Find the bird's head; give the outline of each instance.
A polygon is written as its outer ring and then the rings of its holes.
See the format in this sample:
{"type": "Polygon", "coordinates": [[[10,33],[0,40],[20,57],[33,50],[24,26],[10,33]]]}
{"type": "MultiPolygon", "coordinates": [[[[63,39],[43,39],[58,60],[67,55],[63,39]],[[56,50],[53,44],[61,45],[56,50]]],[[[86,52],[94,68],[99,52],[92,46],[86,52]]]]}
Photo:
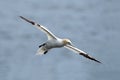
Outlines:
{"type": "Polygon", "coordinates": [[[66,46],[67,44],[72,45],[72,42],[68,39],[63,39],[63,42],[66,46]]]}

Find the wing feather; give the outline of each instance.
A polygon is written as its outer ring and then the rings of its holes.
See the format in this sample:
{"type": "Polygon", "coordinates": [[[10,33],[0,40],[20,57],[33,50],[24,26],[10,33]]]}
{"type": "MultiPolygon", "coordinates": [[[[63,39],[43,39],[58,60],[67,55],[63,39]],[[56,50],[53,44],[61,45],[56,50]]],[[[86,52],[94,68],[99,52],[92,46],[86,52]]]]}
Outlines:
{"type": "Polygon", "coordinates": [[[66,48],[73,51],[73,52],[78,53],[78,54],[83,56],[91,60],[95,61],[99,63],[101,63],[101,62],[89,55],[83,51],[71,45],[66,45],[65,48],[66,48]]]}
{"type": "Polygon", "coordinates": [[[26,17],[20,16],[20,18],[30,23],[35,26],[35,27],[39,29],[45,33],[46,33],[47,36],[49,40],[52,39],[56,39],[57,38],[53,33],[43,26],[39,24],[35,23],[35,22],[25,18],[26,17]]]}

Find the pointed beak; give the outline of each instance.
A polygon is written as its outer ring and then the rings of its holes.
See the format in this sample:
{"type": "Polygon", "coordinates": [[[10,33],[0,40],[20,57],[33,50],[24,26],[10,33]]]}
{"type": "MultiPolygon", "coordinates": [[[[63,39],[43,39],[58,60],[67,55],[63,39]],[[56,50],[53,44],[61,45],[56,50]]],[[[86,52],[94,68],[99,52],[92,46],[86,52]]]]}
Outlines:
{"type": "Polygon", "coordinates": [[[75,46],[71,43],[68,43],[68,45],[73,46],[75,46]]]}

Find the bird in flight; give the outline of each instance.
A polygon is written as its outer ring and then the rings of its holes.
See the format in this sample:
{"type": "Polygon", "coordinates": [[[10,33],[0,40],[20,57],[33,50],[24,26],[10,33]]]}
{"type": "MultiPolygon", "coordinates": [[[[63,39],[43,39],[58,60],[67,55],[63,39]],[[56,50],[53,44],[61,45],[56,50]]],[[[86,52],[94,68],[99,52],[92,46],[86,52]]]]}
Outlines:
{"type": "Polygon", "coordinates": [[[32,24],[33,26],[34,24],[34,28],[35,27],[42,31],[47,35],[48,39],[46,42],[39,46],[39,48],[37,52],[37,55],[40,55],[45,54],[50,50],[53,48],[59,48],[64,47],[76,53],[78,53],[78,54],[83,56],[84,57],[99,63],[102,63],[100,61],[89,55],[83,51],[73,46],[72,42],[68,39],[62,39],[57,37],[50,31],[45,27],[39,24],[37,24],[37,23],[22,16],[20,16],[20,18],[32,24]]]}

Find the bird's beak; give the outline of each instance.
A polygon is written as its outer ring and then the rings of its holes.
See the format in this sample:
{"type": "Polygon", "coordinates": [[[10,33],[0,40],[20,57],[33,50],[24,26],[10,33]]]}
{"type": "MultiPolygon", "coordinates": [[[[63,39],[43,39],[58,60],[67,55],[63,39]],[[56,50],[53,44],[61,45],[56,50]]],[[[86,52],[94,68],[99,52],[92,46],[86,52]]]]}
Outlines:
{"type": "Polygon", "coordinates": [[[70,43],[67,45],[73,46],[75,46],[71,43],[70,43]]]}

